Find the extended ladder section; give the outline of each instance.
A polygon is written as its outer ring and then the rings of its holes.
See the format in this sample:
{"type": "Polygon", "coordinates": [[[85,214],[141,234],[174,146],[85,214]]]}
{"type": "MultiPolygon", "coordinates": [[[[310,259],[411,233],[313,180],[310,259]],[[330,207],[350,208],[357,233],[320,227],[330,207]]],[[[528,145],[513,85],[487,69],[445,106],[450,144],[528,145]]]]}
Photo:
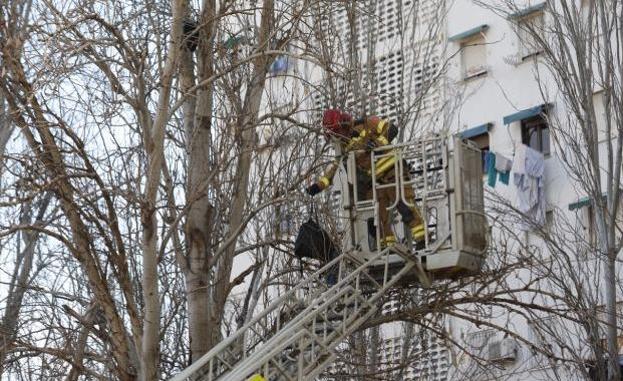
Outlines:
{"type": "Polygon", "coordinates": [[[323,266],[319,270],[299,282],[261,312],[251,321],[171,380],[245,381],[255,374],[271,381],[313,380],[337,358],[337,348],[346,338],[379,311],[387,291],[396,287],[409,287],[417,283],[427,286],[433,279],[454,278],[478,272],[485,258],[486,242],[486,221],[484,214],[480,150],[458,139],[433,138],[426,140],[379,148],[373,152],[350,153],[341,174],[342,217],[348,221],[344,230],[343,254],[323,266]],[[399,204],[419,210],[425,229],[424,244],[414,242],[400,216],[399,204]],[[397,241],[392,245],[380,245],[388,232],[381,233],[380,213],[391,216],[392,231],[397,241]],[[337,283],[329,287],[328,279],[337,279],[337,283]],[[384,165],[389,171],[377,170],[384,165]],[[388,199],[379,203],[381,195],[388,199]]]}
{"type": "Polygon", "coordinates": [[[399,245],[380,252],[369,261],[362,261],[347,253],[339,256],[283,295],[245,326],[222,342],[193,364],[171,380],[245,381],[255,374],[259,374],[269,381],[312,380],[334,361],[337,355],[334,348],[378,311],[381,297],[404,276],[416,270],[417,264],[403,246],[399,245]],[[405,257],[399,270],[393,265],[390,275],[389,257],[396,253],[405,257]],[[379,279],[370,275],[370,271],[373,266],[378,270],[378,263],[385,263],[384,275],[379,279]],[[339,281],[329,289],[325,283],[329,275],[336,273],[339,281]]]}

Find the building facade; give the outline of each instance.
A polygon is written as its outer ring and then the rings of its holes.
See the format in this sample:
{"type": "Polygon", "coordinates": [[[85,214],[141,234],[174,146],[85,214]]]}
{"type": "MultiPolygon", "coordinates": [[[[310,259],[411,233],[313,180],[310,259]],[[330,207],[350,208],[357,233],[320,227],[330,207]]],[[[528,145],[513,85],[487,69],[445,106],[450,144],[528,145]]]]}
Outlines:
{"type": "MultiPolygon", "coordinates": [[[[540,210],[533,216],[545,230],[564,220],[580,241],[590,240],[595,230],[586,193],[570,179],[549,125],[554,119],[564,119],[569,112],[555,80],[543,67],[543,56],[528,29],[544,29],[552,20],[544,1],[526,1],[504,13],[470,0],[442,1],[380,0],[349,9],[342,3],[329,4],[321,23],[330,47],[326,62],[315,64],[281,58],[275,62],[267,96],[270,110],[300,110],[299,104],[306,104],[307,114],[293,115],[294,119],[318,120],[321,109],[338,106],[356,115],[377,114],[402,126],[401,139],[407,140],[435,133],[461,136],[472,141],[486,153],[515,162],[522,145],[542,154],[543,172],[538,186],[540,210]],[[326,67],[342,68],[327,74],[326,67]]],[[[485,325],[478,326],[445,316],[439,323],[447,338],[424,334],[406,324],[386,324],[368,338],[376,349],[368,351],[366,361],[376,363],[379,371],[386,370],[390,379],[419,380],[491,380],[584,379],[586,375],[578,370],[584,358],[590,364],[590,354],[582,352],[580,335],[569,335],[575,328],[546,312],[525,316],[514,315],[491,307],[485,325]]],[[[500,209],[496,203],[507,203],[511,209],[522,197],[510,170],[510,178],[492,180],[489,174],[482,180],[487,184],[492,226],[492,247],[507,239],[497,224],[500,209]]],[[[548,251],[536,226],[526,226],[525,221],[510,218],[505,224],[517,224],[519,244],[509,250],[520,251],[529,246],[540,252],[548,251]]],[[[271,123],[261,134],[268,145],[285,137],[296,143],[300,131],[286,123],[271,123]]],[[[291,236],[298,221],[293,210],[274,211],[281,235],[291,236]]],[[[339,362],[326,374],[336,380],[347,380],[357,366],[339,362]]],[[[516,284],[521,286],[532,274],[518,271],[516,284]]],[[[599,90],[595,88],[595,109],[603,108],[599,90]]],[[[577,266],[598,267],[598,262],[577,261],[577,266]]],[[[338,190],[330,198],[337,210],[338,190]]],[[[344,229],[337,215],[335,230],[344,229]]],[[[326,151],[326,160],[332,159],[332,152],[326,151]]],[[[586,2],[578,0],[579,8],[586,2]]]]}
{"type": "MultiPolygon", "coordinates": [[[[604,305],[599,262],[586,257],[585,246],[589,246],[595,235],[595,224],[592,218],[590,197],[564,164],[570,153],[562,138],[557,141],[550,127],[555,123],[573,126],[572,115],[556,77],[547,69],[541,42],[535,40],[534,30],[548,33],[555,20],[554,12],[549,8],[555,2],[535,1],[512,2],[514,7],[483,6],[467,0],[457,0],[448,7],[446,20],[447,36],[446,61],[448,65],[445,81],[447,99],[454,99],[448,130],[469,139],[491,155],[517,161],[522,144],[541,154],[543,172],[541,180],[543,215],[534,215],[536,224],[527,227],[516,219],[517,252],[529,247],[542,254],[543,266],[551,266],[552,280],[560,263],[560,258],[547,258],[554,250],[544,241],[542,232],[567,236],[569,250],[578,249],[569,255],[570,271],[576,266],[578,278],[587,274],[586,290],[567,290],[572,294],[585,292],[595,297],[593,305],[604,305]]],[[[552,312],[556,301],[538,300],[542,310],[527,316],[491,309],[489,322],[498,329],[455,321],[451,335],[465,347],[456,353],[451,371],[452,379],[481,380],[497,379],[512,380],[587,379],[587,369],[594,360],[585,343],[588,339],[577,325],[555,313],[547,311],[550,302],[552,312]]],[[[500,227],[497,202],[519,207],[522,199],[521,191],[511,170],[509,182],[489,181],[491,176],[485,176],[492,227],[492,246],[501,246],[504,227],[500,227]]],[[[603,101],[599,84],[594,84],[593,98],[598,126],[604,122],[603,101]]],[[[588,11],[588,1],[572,2],[580,20],[588,11]]],[[[516,285],[524,284],[532,274],[527,270],[518,272],[516,285]]],[[[601,135],[598,140],[602,154],[607,140],[601,135]]],[[[597,311],[589,312],[597,320],[604,321],[597,311]]]]}

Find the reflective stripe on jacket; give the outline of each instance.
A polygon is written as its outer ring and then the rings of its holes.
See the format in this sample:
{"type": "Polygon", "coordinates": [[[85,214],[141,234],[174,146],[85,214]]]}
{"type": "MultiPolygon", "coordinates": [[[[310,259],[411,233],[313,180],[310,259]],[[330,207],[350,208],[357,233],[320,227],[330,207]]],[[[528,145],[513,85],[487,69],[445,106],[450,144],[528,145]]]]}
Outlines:
{"type": "MultiPolygon", "coordinates": [[[[342,141],[343,154],[345,155],[352,151],[363,151],[356,153],[355,159],[358,168],[363,170],[370,175],[371,173],[370,151],[375,148],[387,145],[394,139],[397,134],[397,128],[386,120],[382,120],[375,116],[354,121],[352,128],[351,137],[342,141]]],[[[328,166],[323,174],[316,183],[322,191],[332,184],[332,180],[339,167],[340,158],[336,158],[336,160],[328,166]]],[[[380,159],[375,162],[375,174],[377,178],[381,177],[395,165],[395,157],[392,155],[380,159]]],[[[388,151],[383,154],[388,154],[394,151],[388,151]]]]}

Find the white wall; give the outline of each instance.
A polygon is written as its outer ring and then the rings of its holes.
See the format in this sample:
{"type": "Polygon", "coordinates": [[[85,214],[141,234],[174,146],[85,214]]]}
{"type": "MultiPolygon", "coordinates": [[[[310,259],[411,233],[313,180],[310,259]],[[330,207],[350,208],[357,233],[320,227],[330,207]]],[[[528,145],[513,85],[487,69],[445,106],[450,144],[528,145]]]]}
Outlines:
{"type": "MultiPolygon", "coordinates": [[[[447,36],[453,36],[486,23],[490,27],[485,31],[487,74],[481,77],[464,80],[462,74],[460,42],[448,42],[447,57],[450,61],[447,79],[447,92],[459,106],[452,113],[449,129],[453,134],[488,122],[494,123],[490,133],[490,149],[512,159],[515,143],[521,143],[520,121],[504,126],[503,118],[518,111],[547,103],[554,104],[549,115],[558,116],[564,115],[565,108],[557,93],[556,85],[545,69],[539,71],[541,88],[536,79],[536,65],[540,65],[540,59],[518,60],[519,43],[513,27],[509,20],[468,0],[457,0],[452,3],[448,10],[447,23],[447,36]]],[[[570,219],[574,219],[574,212],[568,211],[568,205],[585,196],[571,183],[557,155],[553,140],[550,144],[552,153],[545,158],[545,179],[547,210],[556,209],[570,219]]],[[[552,369],[536,369],[528,363],[532,355],[527,347],[523,346],[516,361],[508,366],[489,375],[491,379],[529,380],[538,379],[549,379],[552,369]],[[517,373],[512,376],[508,372],[517,373]]],[[[497,322],[506,324],[522,336],[530,337],[531,333],[524,319],[505,316],[498,317],[497,322]]],[[[488,191],[496,192],[512,201],[516,198],[512,175],[509,187],[498,182],[494,190],[485,185],[488,191]]],[[[453,333],[460,339],[469,332],[478,330],[472,326],[458,323],[453,333]]],[[[567,374],[560,379],[576,379],[579,375],[567,374]]],[[[559,369],[562,373],[568,370],[559,369]]]]}

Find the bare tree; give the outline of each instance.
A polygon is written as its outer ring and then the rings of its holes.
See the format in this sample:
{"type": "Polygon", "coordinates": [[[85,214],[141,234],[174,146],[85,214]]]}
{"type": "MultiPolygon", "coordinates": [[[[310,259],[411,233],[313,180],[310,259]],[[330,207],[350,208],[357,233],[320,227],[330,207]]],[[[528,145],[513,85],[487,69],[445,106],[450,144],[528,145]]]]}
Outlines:
{"type": "MultiPolygon", "coordinates": [[[[187,341],[179,339],[190,333],[192,359],[198,357],[221,339],[226,305],[230,293],[258,264],[231,279],[234,258],[275,243],[271,240],[248,244],[248,228],[264,210],[291,197],[284,193],[300,184],[303,175],[277,179],[277,168],[266,171],[265,158],[271,155],[257,133],[271,121],[290,118],[297,103],[273,118],[273,110],[262,110],[268,69],[276,55],[290,53],[282,48],[301,29],[298,22],[309,9],[307,3],[292,7],[267,1],[259,8],[261,17],[256,19],[247,2],[204,2],[198,24],[187,30],[194,13],[185,2],[110,3],[105,10],[93,1],[79,4],[35,3],[31,15],[13,12],[14,2],[1,6],[2,89],[13,124],[20,128],[19,143],[10,147],[12,164],[26,157],[41,172],[37,178],[15,172],[29,199],[6,200],[2,205],[7,214],[34,198],[51,194],[50,208],[59,208],[47,227],[31,220],[2,225],[2,237],[13,239],[19,234],[40,234],[56,243],[46,245],[43,252],[55,252],[61,269],[41,271],[39,283],[28,286],[26,298],[66,298],[63,307],[51,301],[40,304],[47,316],[40,323],[53,339],[41,341],[35,330],[23,325],[16,345],[5,354],[15,373],[34,370],[41,375],[71,367],[70,380],[84,373],[97,378],[152,379],[165,376],[186,365],[187,341]],[[196,68],[190,44],[195,32],[199,33],[196,68]],[[247,41],[227,42],[238,31],[244,32],[247,41]],[[16,33],[13,25],[27,25],[27,34],[16,33]],[[188,309],[183,305],[188,295],[188,309]]],[[[30,306],[20,321],[32,321],[35,308],[30,306]]]]}
{"type": "MultiPolygon", "coordinates": [[[[25,254],[12,283],[19,292],[5,303],[11,345],[2,352],[5,368],[16,374],[36,374],[41,378],[150,379],[167,377],[201,356],[266,303],[299,280],[298,268],[291,258],[293,226],[306,217],[302,190],[313,172],[335,158],[318,129],[318,110],[326,104],[347,108],[354,113],[379,113],[400,123],[405,141],[416,137],[444,104],[430,105],[444,66],[433,43],[415,46],[408,43],[419,35],[438,42],[441,23],[428,29],[416,21],[399,25],[401,54],[418,65],[394,69],[402,84],[397,92],[382,88],[378,77],[389,65],[370,56],[359,57],[362,20],[376,20],[375,1],[362,8],[357,2],[212,1],[191,4],[183,0],[169,2],[35,2],[31,13],[13,12],[14,1],[0,6],[0,93],[5,98],[12,125],[19,129],[15,144],[7,144],[8,171],[3,171],[1,181],[10,180],[10,190],[25,189],[18,198],[2,193],[0,207],[9,218],[0,227],[1,242],[41,243],[29,258],[40,261],[35,277],[25,254]],[[276,76],[270,66],[280,55],[309,65],[323,74],[311,79],[308,72],[287,71],[276,76]],[[346,11],[351,36],[337,33],[330,20],[335,9],[346,11]],[[40,209],[37,218],[16,218],[16,210],[40,209]],[[298,98],[286,90],[295,83],[301,86],[298,98]],[[22,304],[22,311],[16,319],[9,306],[22,304]],[[245,284],[240,302],[231,294],[245,284]],[[237,259],[245,265],[239,272],[234,266],[237,259]],[[28,26],[18,33],[12,25],[28,26]]],[[[526,257],[500,247],[496,266],[475,279],[441,283],[423,293],[403,290],[388,297],[404,301],[404,308],[374,317],[367,329],[392,320],[412,323],[413,338],[435,335],[453,340],[438,321],[441,313],[474,322],[486,322],[483,306],[490,305],[527,314],[535,306],[514,295],[543,293],[534,283],[547,274],[539,274],[519,288],[506,283],[503,277],[530,263],[526,257]]],[[[405,351],[400,363],[385,367],[377,360],[380,346],[358,354],[346,347],[344,357],[363,378],[397,374],[420,356],[422,351],[405,351]]],[[[421,17],[418,1],[400,15],[400,19],[421,17]]],[[[339,220],[331,212],[324,219],[332,232],[339,232],[339,220]]],[[[372,47],[381,45],[381,37],[365,31],[372,47]]],[[[374,331],[353,336],[354,347],[374,331]]],[[[33,252],[20,250],[11,254],[1,245],[2,256],[33,252]]]]}

